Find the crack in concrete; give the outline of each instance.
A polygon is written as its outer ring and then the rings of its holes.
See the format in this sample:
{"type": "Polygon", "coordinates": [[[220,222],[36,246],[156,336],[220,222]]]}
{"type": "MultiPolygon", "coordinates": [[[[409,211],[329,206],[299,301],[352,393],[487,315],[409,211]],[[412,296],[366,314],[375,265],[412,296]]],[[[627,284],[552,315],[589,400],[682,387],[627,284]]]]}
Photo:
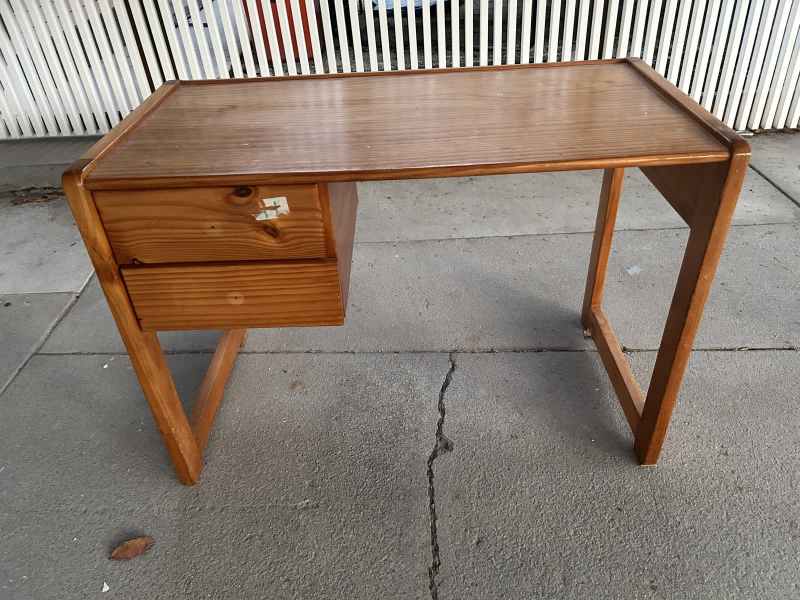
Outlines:
{"type": "Polygon", "coordinates": [[[774,181],[757,167],[750,163],[749,167],[758,174],[776,189],[780,192],[791,202],[796,206],[800,207],[800,199],[796,199],[788,192],[784,188],[774,181]]]}
{"type": "Polygon", "coordinates": [[[436,579],[441,566],[440,551],[438,540],[433,464],[440,455],[452,451],[453,443],[444,435],[443,431],[446,412],[445,399],[446,392],[452,380],[453,373],[457,369],[453,353],[449,353],[449,367],[440,389],[437,407],[439,415],[435,435],[435,442],[427,461],[428,492],[430,523],[431,565],[428,570],[430,595],[432,600],[438,600],[438,583],[436,579]]]}
{"type": "MultiPolygon", "coordinates": [[[[276,355],[372,355],[376,354],[391,355],[420,354],[525,354],[548,353],[597,353],[597,348],[574,348],[509,347],[507,348],[478,348],[379,350],[244,350],[240,350],[239,355],[265,356],[276,355]]],[[[742,346],[693,348],[692,352],[698,353],[709,352],[795,352],[800,351],[800,347],[789,345],[785,346],[757,347],[742,346]]],[[[40,350],[35,354],[42,356],[128,356],[126,351],[56,351],[40,350]]],[[[206,349],[163,349],[164,355],[206,355],[215,353],[215,348],[206,349]]],[[[647,348],[634,348],[623,346],[622,351],[628,354],[657,352],[659,347],[647,348]]]]}

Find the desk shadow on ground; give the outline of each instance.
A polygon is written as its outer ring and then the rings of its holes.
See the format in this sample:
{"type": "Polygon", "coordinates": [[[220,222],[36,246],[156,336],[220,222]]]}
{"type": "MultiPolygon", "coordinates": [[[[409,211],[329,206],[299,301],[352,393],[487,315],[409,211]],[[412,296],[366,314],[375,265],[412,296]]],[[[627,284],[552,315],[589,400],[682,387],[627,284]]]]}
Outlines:
{"type": "Polygon", "coordinates": [[[502,433],[516,432],[525,435],[546,431],[551,443],[565,446],[562,450],[592,460],[591,454],[613,455],[632,461],[631,436],[606,372],[591,340],[584,340],[579,309],[582,291],[569,296],[564,303],[531,291],[548,287],[544,281],[527,282],[524,287],[516,286],[507,278],[484,272],[470,274],[482,286],[491,286],[503,303],[497,310],[511,311],[517,315],[513,320],[534,341],[530,349],[470,353],[455,351],[456,373],[446,403],[450,406],[484,414],[480,431],[489,432],[495,419],[502,433]],[[585,349],[581,349],[576,340],[584,341],[585,349]]]}

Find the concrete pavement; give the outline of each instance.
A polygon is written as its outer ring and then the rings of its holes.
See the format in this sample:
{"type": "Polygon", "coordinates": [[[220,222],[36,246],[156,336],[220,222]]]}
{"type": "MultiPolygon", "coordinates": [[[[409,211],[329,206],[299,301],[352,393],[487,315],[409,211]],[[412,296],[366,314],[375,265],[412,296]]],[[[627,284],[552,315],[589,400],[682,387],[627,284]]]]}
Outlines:
{"type": "MultiPolygon", "coordinates": [[[[359,185],[361,200],[348,320],[344,327],[253,331],[237,364],[211,437],[202,482],[191,489],[178,485],[101,295],[61,200],[33,189],[52,184],[44,172],[69,163],[88,141],[0,143],[0,203],[0,390],[0,476],[0,598],[431,598],[431,582],[440,598],[796,598],[800,585],[797,545],[800,538],[800,465],[795,381],[800,373],[800,191],[796,191],[800,135],[754,137],[753,163],[700,333],[661,463],[653,469],[635,466],[630,434],[596,353],[582,337],[578,317],[601,174],[596,173],[495,177],[359,185]],[[148,554],[126,564],[107,559],[112,544],[137,532],[152,535],[157,543],[148,554]],[[439,420],[452,447],[427,467],[439,420]],[[431,530],[430,499],[436,503],[436,535],[431,530]],[[435,547],[442,566],[430,576],[435,547]]],[[[607,288],[607,309],[643,385],[647,383],[687,230],[638,174],[627,176],[607,288]]],[[[178,333],[162,336],[181,396],[190,401],[211,355],[216,333],[178,333]]]]}

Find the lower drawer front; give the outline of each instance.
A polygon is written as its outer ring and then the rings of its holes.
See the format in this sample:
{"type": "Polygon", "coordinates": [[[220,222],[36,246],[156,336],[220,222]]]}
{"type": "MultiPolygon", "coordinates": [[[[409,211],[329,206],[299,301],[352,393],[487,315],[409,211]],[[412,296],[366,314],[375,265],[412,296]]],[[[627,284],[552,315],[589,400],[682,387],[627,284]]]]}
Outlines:
{"type": "Polygon", "coordinates": [[[345,316],[336,259],[325,260],[198,265],[123,267],[121,272],[134,308],[144,330],[214,329],[328,325],[342,325],[345,316]]]}

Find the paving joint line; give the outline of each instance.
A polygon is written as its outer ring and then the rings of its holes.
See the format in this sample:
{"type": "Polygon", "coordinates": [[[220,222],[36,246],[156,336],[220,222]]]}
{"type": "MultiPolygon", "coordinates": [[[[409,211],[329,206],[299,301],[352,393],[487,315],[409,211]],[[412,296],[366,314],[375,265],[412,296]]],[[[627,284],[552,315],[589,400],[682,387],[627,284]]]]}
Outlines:
{"type": "MultiPolygon", "coordinates": [[[[93,276],[94,272],[93,269],[82,284],[77,292],[65,292],[72,296],[56,318],[44,332],[31,351],[17,367],[6,381],[0,387],[0,397],[7,390],[19,374],[27,365],[34,356],[41,355],[41,350],[49,338],[58,326],[70,312],[86,289],[93,276]]],[[[21,294],[24,295],[34,295],[32,294],[21,294]]]]}
{"type": "Polygon", "coordinates": [[[750,162],[749,167],[752,169],[780,192],[791,202],[798,207],[800,207],[800,200],[796,199],[785,190],[768,176],[760,170],[750,162]]]}
{"type": "Polygon", "coordinates": [[[45,330],[30,352],[26,355],[22,362],[14,369],[6,381],[0,387],[0,398],[31,360],[35,356],[39,354],[39,350],[43,347],[47,340],[58,325],[76,304],[80,294],[72,294],[72,296],[51,324],[45,330]]]}
{"type": "MultiPolygon", "coordinates": [[[[501,235],[469,236],[399,240],[389,240],[355,241],[354,245],[361,246],[394,245],[433,242],[437,243],[453,241],[504,239],[509,240],[518,238],[568,236],[581,235],[594,235],[594,230],[578,231],[545,232],[541,233],[524,233],[501,235]]],[[[615,233],[637,232],[641,233],[665,231],[689,231],[688,225],[665,227],[641,228],[625,228],[615,229],[615,233]]],[[[733,223],[730,228],[757,227],[763,227],[779,225],[792,225],[798,223],[798,220],[779,220],[755,223],[733,223]]]]}
{"type": "MultiPolygon", "coordinates": [[[[240,350],[239,355],[267,356],[274,355],[369,355],[380,354],[391,355],[414,354],[525,354],[548,353],[597,353],[597,348],[559,348],[519,347],[521,348],[433,349],[376,350],[273,350],[268,351],[250,350],[240,350]]],[[[800,346],[759,347],[735,346],[727,347],[694,348],[691,352],[795,352],[800,351],[800,346]]],[[[126,351],[71,351],[67,352],[51,351],[37,351],[37,356],[128,356],[126,351]]],[[[215,349],[201,349],[197,350],[164,350],[164,355],[207,355],[214,354],[215,349]]],[[[623,346],[622,351],[629,354],[658,352],[658,348],[632,348],[623,346]]]]}
{"type": "Polygon", "coordinates": [[[439,455],[453,451],[453,443],[444,434],[444,425],[446,413],[445,394],[451,383],[456,367],[454,352],[448,354],[449,368],[445,376],[440,389],[437,406],[438,416],[434,444],[427,461],[428,496],[429,506],[430,532],[431,564],[428,571],[431,600],[438,600],[439,594],[437,577],[441,567],[440,548],[438,538],[437,524],[438,520],[435,499],[434,471],[433,466],[439,455]]]}

